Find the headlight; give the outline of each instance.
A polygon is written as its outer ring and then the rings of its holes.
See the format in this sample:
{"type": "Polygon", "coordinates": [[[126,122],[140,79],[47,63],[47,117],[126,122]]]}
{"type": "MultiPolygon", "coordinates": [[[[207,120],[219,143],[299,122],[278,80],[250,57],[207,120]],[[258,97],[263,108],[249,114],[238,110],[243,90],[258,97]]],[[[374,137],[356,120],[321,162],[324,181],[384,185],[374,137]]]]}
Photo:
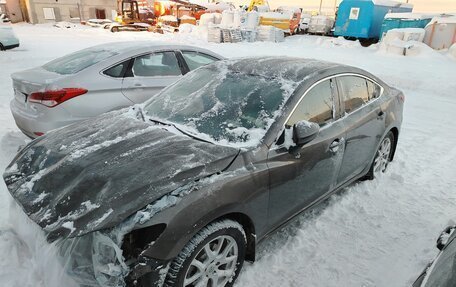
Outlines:
{"type": "Polygon", "coordinates": [[[98,231],[79,237],[62,240],[59,248],[60,259],[67,273],[79,284],[86,286],[95,286],[112,287],[125,286],[124,277],[128,274],[129,270],[123,259],[121,250],[117,244],[107,235],[98,231]]]}
{"type": "Polygon", "coordinates": [[[122,286],[124,283],[124,277],[128,274],[129,270],[128,266],[125,263],[122,255],[122,251],[116,243],[110,238],[100,232],[94,232],[92,259],[95,277],[101,286],[122,286]]]}

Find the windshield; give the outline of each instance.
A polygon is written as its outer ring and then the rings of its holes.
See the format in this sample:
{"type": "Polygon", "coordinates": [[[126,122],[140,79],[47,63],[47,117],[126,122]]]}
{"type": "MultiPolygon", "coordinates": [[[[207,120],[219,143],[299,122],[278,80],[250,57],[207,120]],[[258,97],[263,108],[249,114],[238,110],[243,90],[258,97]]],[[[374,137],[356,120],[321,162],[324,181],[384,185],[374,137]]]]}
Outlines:
{"type": "Polygon", "coordinates": [[[91,48],[85,49],[54,60],[44,65],[43,68],[48,71],[53,72],[64,75],[74,74],[87,68],[101,61],[113,56],[117,55],[118,53],[107,48],[97,47],[93,47],[91,48]]]}
{"type": "Polygon", "coordinates": [[[291,93],[289,86],[284,79],[273,79],[253,74],[247,74],[233,71],[226,67],[226,63],[218,63],[195,70],[170,87],[164,90],[146,103],[145,112],[150,116],[166,120],[186,127],[193,133],[197,133],[200,137],[225,144],[250,146],[259,144],[273,120],[279,113],[280,108],[291,93]]]}
{"type": "Polygon", "coordinates": [[[453,239],[446,247],[439,257],[427,279],[423,287],[452,287],[456,286],[456,239],[453,239]]]}

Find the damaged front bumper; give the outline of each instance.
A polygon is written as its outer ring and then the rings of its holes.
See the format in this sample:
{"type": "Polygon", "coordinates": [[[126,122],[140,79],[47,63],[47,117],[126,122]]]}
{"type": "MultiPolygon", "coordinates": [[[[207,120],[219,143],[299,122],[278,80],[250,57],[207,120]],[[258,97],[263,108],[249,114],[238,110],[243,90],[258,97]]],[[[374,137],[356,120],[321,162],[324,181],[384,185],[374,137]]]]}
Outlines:
{"type": "Polygon", "coordinates": [[[63,239],[57,242],[59,259],[65,271],[78,285],[85,286],[121,287],[125,286],[124,277],[129,273],[129,269],[122,256],[122,251],[119,246],[111,237],[98,231],[79,237],[63,239]]]}
{"type": "Polygon", "coordinates": [[[168,269],[168,262],[145,257],[141,257],[134,262],[126,262],[122,254],[121,245],[121,241],[111,234],[98,231],[79,237],[63,239],[56,243],[58,248],[59,260],[64,268],[65,272],[80,286],[101,287],[158,286],[162,286],[168,269]]]}

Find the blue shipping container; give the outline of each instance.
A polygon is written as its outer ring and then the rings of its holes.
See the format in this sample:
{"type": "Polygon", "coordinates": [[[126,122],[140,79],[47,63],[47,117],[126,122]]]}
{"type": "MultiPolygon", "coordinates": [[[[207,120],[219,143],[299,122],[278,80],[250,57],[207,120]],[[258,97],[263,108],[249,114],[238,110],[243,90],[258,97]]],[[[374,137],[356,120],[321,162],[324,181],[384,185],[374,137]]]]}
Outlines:
{"type": "Polygon", "coordinates": [[[432,17],[426,18],[421,18],[417,17],[416,19],[408,17],[401,18],[396,16],[397,17],[391,18],[386,17],[382,25],[381,36],[381,38],[383,38],[389,30],[400,28],[425,28],[428,23],[432,20],[432,17]]]}
{"type": "Polygon", "coordinates": [[[410,4],[406,4],[398,2],[386,0],[343,0],[340,5],[338,11],[334,35],[337,36],[350,37],[360,39],[380,39],[382,26],[385,15],[389,13],[411,12],[413,8],[410,4]]]}

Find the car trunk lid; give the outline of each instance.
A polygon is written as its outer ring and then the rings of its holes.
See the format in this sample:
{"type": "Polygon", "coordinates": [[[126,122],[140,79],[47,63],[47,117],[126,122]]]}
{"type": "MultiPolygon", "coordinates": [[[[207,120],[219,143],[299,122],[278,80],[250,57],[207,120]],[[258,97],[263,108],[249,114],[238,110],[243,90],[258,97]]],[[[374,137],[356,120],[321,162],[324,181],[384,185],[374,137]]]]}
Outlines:
{"type": "Polygon", "coordinates": [[[41,92],[45,91],[48,87],[52,87],[57,81],[65,77],[69,77],[66,75],[62,75],[52,72],[48,71],[41,67],[35,68],[15,73],[11,75],[13,81],[13,85],[15,100],[23,107],[27,106],[28,98],[31,93],[37,92],[41,92]]]}

